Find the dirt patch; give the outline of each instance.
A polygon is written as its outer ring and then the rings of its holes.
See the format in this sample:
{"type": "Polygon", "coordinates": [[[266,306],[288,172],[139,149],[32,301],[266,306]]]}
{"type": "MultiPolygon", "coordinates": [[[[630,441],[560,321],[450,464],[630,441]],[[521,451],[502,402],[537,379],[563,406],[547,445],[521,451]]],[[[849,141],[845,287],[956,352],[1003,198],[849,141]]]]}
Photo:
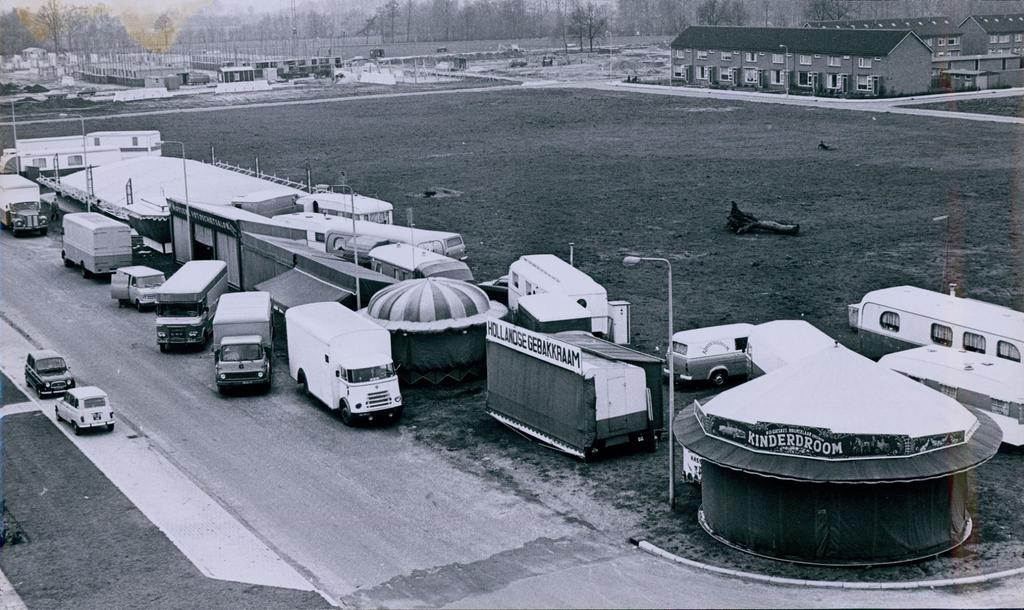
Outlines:
{"type": "Polygon", "coordinates": [[[462,196],[462,192],[456,190],[443,187],[432,187],[420,192],[408,193],[405,195],[412,198],[431,199],[457,198],[462,196]]]}
{"type": "Polygon", "coordinates": [[[1024,117],[1024,96],[1009,96],[1004,97],[985,99],[971,99],[916,105],[907,107],[956,112],[990,114],[1003,116],[1024,117]]]}

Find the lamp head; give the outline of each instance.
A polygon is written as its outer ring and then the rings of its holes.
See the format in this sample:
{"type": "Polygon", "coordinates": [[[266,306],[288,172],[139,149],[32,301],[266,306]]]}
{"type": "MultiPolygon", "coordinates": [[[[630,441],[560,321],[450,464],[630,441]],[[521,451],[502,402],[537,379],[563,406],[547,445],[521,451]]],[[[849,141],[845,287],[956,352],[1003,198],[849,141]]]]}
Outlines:
{"type": "Polygon", "coordinates": [[[630,267],[637,266],[642,262],[642,258],[637,256],[625,256],[622,262],[623,266],[630,267]]]}

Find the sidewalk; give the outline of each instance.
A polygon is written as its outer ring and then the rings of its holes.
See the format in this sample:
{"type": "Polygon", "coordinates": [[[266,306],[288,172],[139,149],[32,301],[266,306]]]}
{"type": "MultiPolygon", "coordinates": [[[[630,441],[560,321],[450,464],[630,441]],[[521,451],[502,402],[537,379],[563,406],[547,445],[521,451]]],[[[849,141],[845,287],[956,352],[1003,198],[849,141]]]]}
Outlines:
{"type": "MultiPolygon", "coordinates": [[[[107,495],[119,495],[141,519],[156,526],[204,576],[215,579],[311,592],[315,588],[301,575],[151,446],[145,436],[121,418],[114,433],[90,434],[75,438],[68,427],[54,422],[53,407],[55,399],[25,401],[23,396],[17,403],[6,406],[0,412],[5,425],[20,431],[23,421],[33,421],[32,428],[44,425],[50,432],[34,431],[33,436],[43,435],[46,440],[28,449],[12,444],[6,444],[8,507],[27,529],[30,540],[42,532],[46,538],[54,529],[63,529],[59,523],[41,524],[34,522],[39,511],[46,512],[50,506],[27,510],[16,492],[18,467],[30,458],[24,452],[40,454],[39,463],[56,472],[37,472],[30,485],[34,487],[35,479],[60,478],[67,475],[66,469],[80,469],[86,466],[95,472],[82,474],[87,480],[98,479],[114,490],[107,495]],[[52,450],[66,454],[64,458],[41,457],[52,450]]],[[[0,371],[5,372],[4,395],[12,394],[11,402],[18,400],[11,385],[28,395],[16,380],[20,377],[26,353],[34,346],[5,321],[0,319],[0,371]]],[[[74,488],[76,481],[63,481],[55,486],[44,486],[39,494],[66,494],[64,487],[74,488]]],[[[21,552],[18,545],[3,557],[4,570],[10,565],[10,556],[21,552]]],[[[103,545],[88,539],[74,542],[88,548],[103,545]]],[[[109,515],[118,517],[127,509],[119,508],[109,515]]],[[[5,429],[5,445],[10,431],[5,429]]],[[[91,515],[93,508],[83,507],[91,515]]]]}

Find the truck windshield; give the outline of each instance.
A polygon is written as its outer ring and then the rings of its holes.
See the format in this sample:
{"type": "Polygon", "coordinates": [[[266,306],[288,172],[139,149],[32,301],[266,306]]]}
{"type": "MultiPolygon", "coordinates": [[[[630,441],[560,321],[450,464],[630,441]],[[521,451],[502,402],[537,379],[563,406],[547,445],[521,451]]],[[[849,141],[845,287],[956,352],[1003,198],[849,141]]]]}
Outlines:
{"type": "Polygon", "coordinates": [[[262,347],[258,344],[240,345],[225,345],[221,347],[221,362],[235,362],[257,360],[262,359],[262,347]]]}
{"type": "Polygon", "coordinates": [[[394,366],[390,364],[360,369],[351,369],[347,370],[347,380],[351,383],[361,383],[370,382],[378,380],[387,379],[394,376],[394,366]]]}
{"type": "Polygon", "coordinates": [[[157,315],[161,317],[198,317],[200,307],[198,303],[164,303],[157,306],[157,315]]]}
{"type": "Polygon", "coordinates": [[[36,361],[36,370],[41,373],[61,373],[67,370],[66,364],[62,358],[47,358],[36,361]]]}
{"type": "Polygon", "coordinates": [[[157,275],[158,276],[138,277],[136,281],[136,286],[141,288],[145,288],[154,287],[162,285],[164,280],[163,276],[157,275]]]}
{"type": "Polygon", "coordinates": [[[20,202],[12,203],[8,206],[11,212],[29,211],[34,211],[38,210],[38,203],[31,201],[24,202],[20,202]]]}

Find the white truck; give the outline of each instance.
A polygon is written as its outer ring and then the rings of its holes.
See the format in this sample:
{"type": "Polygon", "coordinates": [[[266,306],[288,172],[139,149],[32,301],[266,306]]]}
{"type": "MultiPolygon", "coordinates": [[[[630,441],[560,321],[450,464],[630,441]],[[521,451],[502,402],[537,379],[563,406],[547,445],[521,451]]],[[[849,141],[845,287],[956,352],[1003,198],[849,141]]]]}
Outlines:
{"type": "Polygon", "coordinates": [[[391,336],[385,328],[337,303],[322,302],[290,307],[285,314],[289,372],[307,394],[311,394],[334,410],[339,410],[343,422],[349,426],[361,419],[368,420],[400,420],[403,406],[391,353],[391,336]]]}
{"type": "Polygon", "coordinates": [[[187,262],[156,290],[156,326],[158,343],[161,351],[166,351],[170,345],[193,344],[204,345],[212,332],[212,319],[215,314],[220,297],[228,290],[227,264],[222,261],[199,260],[187,262]]]}
{"type": "Polygon", "coordinates": [[[66,267],[80,265],[83,278],[98,274],[109,274],[121,267],[132,265],[131,228],[126,224],[114,220],[98,213],[86,212],[67,214],[63,217],[63,231],[61,256],[66,267]]]}
{"type": "Polygon", "coordinates": [[[40,192],[37,184],[17,174],[0,174],[0,224],[16,236],[22,233],[36,232],[44,236],[47,232],[48,226],[46,216],[41,213],[40,192]]]}
{"type": "Polygon", "coordinates": [[[258,386],[268,392],[272,382],[272,356],[273,340],[271,314],[271,301],[269,292],[240,292],[222,294],[213,318],[214,362],[215,375],[218,391],[222,393],[233,387],[258,386]]]}

